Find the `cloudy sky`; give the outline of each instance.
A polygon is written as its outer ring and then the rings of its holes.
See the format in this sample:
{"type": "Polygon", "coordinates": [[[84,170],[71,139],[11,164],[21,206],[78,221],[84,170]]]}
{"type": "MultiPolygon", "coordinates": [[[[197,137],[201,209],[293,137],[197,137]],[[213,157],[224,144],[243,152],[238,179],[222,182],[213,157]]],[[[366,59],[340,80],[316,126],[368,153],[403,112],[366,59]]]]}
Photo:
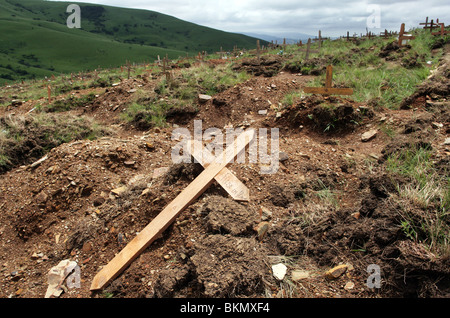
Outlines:
{"type": "Polygon", "coordinates": [[[303,33],[316,35],[320,28],[323,36],[337,36],[344,35],[347,31],[351,33],[365,33],[367,28],[371,31],[379,33],[385,29],[398,31],[402,22],[406,24],[406,29],[417,27],[428,16],[430,20],[439,18],[441,22],[450,23],[450,1],[446,0],[394,1],[383,0],[365,1],[348,0],[340,1],[278,0],[127,0],[85,0],[76,2],[94,3],[122,7],[146,9],[163,13],[194,23],[230,32],[264,34],[295,38],[295,33],[303,33]]]}

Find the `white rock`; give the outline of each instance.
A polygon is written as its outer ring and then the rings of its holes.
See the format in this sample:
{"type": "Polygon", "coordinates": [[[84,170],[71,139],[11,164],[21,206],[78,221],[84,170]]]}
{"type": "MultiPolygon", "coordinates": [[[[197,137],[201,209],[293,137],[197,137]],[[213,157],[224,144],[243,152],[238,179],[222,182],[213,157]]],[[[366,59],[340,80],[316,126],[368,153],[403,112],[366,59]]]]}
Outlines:
{"type": "Polygon", "coordinates": [[[273,265],[272,268],[273,274],[275,278],[279,280],[283,280],[287,272],[287,268],[284,264],[280,263],[279,264],[273,265]]]}
{"type": "Polygon", "coordinates": [[[450,137],[448,138],[446,138],[444,142],[444,145],[450,145],[450,137]]]}
{"type": "Polygon", "coordinates": [[[198,96],[200,102],[206,102],[212,99],[212,97],[208,95],[200,94],[198,96]]]}
{"type": "Polygon", "coordinates": [[[301,270],[296,270],[292,272],[292,280],[295,281],[296,281],[310,277],[310,275],[309,271],[301,270]]]}
{"type": "Polygon", "coordinates": [[[375,129],[371,129],[373,130],[370,130],[362,134],[361,139],[364,142],[366,142],[374,138],[376,135],[378,131],[375,129]]]}

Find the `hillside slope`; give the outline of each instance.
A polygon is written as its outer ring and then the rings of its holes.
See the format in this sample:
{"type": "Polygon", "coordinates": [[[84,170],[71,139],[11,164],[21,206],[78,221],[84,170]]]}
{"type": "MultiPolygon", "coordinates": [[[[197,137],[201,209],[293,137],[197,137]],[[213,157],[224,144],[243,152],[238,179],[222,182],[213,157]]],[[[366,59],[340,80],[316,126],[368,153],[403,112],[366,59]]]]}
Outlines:
{"type": "Polygon", "coordinates": [[[215,52],[221,48],[231,50],[234,46],[250,48],[256,46],[256,39],[243,35],[229,33],[204,27],[152,11],[120,8],[100,5],[80,4],[81,12],[81,29],[69,29],[65,24],[70,13],[65,12],[69,2],[50,2],[39,0],[0,0],[0,27],[3,31],[0,40],[0,82],[30,78],[48,76],[54,73],[67,73],[104,67],[120,66],[127,60],[134,62],[152,62],[159,55],[174,58],[188,54],[194,55],[201,51],[215,52]]]}

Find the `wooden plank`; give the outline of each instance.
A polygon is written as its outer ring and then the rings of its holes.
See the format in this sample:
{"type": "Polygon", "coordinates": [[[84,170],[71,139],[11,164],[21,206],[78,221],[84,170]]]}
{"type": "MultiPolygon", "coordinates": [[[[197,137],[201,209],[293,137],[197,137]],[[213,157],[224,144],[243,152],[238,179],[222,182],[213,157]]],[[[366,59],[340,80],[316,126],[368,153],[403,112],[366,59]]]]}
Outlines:
{"type": "Polygon", "coordinates": [[[94,277],[90,289],[93,290],[99,290],[115,278],[126,268],[130,265],[132,261],[152,243],[176,218],[180,213],[204,192],[213,181],[215,176],[235,158],[250,142],[254,137],[255,133],[252,129],[239,135],[232,145],[227,148],[222,155],[216,157],[215,161],[212,163],[191,183],[170,203],[164,209],[160,214],[156,217],[131,241],[94,277]]]}
{"type": "Polygon", "coordinates": [[[336,88],[316,87],[304,87],[303,89],[304,93],[318,94],[329,95],[353,95],[353,89],[349,88],[336,88]]]}
{"type": "Polygon", "coordinates": [[[332,86],[332,65],[328,65],[326,71],[326,76],[325,87],[327,88],[331,88],[332,86]]]}
{"type": "MultiPolygon", "coordinates": [[[[234,200],[239,201],[249,201],[249,190],[229,169],[225,167],[215,176],[215,180],[229,193],[234,200]]],[[[207,168],[211,162],[213,162],[215,158],[208,150],[204,149],[201,141],[197,140],[192,140],[192,148],[191,154],[197,162],[199,162],[203,167],[207,168]]]]}

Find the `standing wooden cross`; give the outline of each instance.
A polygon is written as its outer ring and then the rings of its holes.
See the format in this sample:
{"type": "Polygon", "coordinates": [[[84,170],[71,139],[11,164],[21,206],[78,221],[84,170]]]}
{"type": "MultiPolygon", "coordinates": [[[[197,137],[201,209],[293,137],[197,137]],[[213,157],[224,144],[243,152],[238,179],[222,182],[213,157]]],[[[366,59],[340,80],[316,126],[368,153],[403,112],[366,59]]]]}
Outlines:
{"type": "Polygon", "coordinates": [[[309,38],[307,42],[306,49],[297,49],[302,52],[306,52],[305,57],[305,59],[309,59],[309,54],[312,53],[319,53],[319,51],[317,50],[312,50],[310,49],[311,45],[311,39],[309,38]]]}
{"type": "Polygon", "coordinates": [[[314,42],[318,42],[319,43],[318,47],[320,50],[323,40],[326,39],[328,38],[322,38],[321,34],[321,30],[319,30],[318,33],[318,38],[313,39],[314,42]]]}
{"type": "Polygon", "coordinates": [[[224,55],[228,52],[224,52],[221,46],[220,48],[220,52],[216,52],[217,55],[218,53],[223,60],[224,55]]]}
{"type": "MultiPolygon", "coordinates": [[[[220,155],[215,158],[196,179],[192,182],[170,203],[165,207],[161,213],[157,216],[131,241],[105,266],[101,270],[93,279],[90,290],[99,290],[119,275],[124,269],[128,267],[135,258],[141,253],[175,220],[177,216],[195,200],[210,186],[218,174],[220,174],[246,147],[253,139],[255,135],[254,130],[248,130],[239,135],[233,143],[220,155]]],[[[188,149],[192,149],[192,143],[188,140],[188,149]]]]}
{"type": "Polygon", "coordinates": [[[444,23],[439,23],[440,27],[440,31],[436,32],[433,32],[430,34],[435,35],[439,35],[443,36],[450,33],[450,31],[445,30],[445,26],[444,23]]]}
{"type": "Polygon", "coordinates": [[[349,41],[351,40],[349,39],[353,40],[356,39],[356,36],[354,36],[350,37],[349,35],[349,31],[347,31],[347,33],[346,40],[349,41]]]}
{"type": "Polygon", "coordinates": [[[335,94],[336,95],[352,95],[353,93],[353,89],[349,88],[333,88],[332,85],[332,65],[328,65],[326,70],[326,74],[325,87],[304,87],[303,90],[306,93],[318,94],[327,95],[335,94]]]}
{"type": "Polygon", "coordinates": [[[415,37],[405,32],[405,23],[403,23],[402,22],[401,27],[398,40],[398,44],[401,48],[403,40],[410,40],[415,39],[415,37]]]}
{"type": "Polygon", "coordinates": [[[424,29],[428,28],[428,17],[426,17],[426,19],[424,23],[419,23],[419,25],[425,25],[424,28],[424,29]]]}

